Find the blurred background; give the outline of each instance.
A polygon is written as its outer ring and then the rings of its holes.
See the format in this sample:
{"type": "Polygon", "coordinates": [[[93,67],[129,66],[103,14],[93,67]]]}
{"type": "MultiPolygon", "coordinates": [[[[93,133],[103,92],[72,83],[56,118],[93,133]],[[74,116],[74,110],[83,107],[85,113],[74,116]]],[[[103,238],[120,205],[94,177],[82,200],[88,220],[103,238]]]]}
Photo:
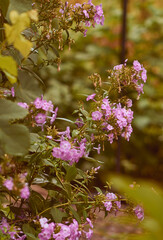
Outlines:
{"type": "MultiPolygon", "coordinates": [[[[124,174],[142,178],[153,179],[163,183],[163,86],[163,2],[160,0],[131,0],[127,2],[125,49],[125,58],[130,66],[134,60],[138,60],[147,69],[148,77],[147,82],[144,87],[144,92],[139,101],[135,101],[132,110],[134,111],[133,132],[129,143],[121,139],[119,147],[117,143],[110,144],[106,142],[105,151],[101,155],[92,156],[104,162],[98,175],[97,182],[101,185],[103,185],[111,172],[119,171],[124,174]],[[116,165],[118,160],[120,163],[120,167],[116,165]],[[118,155],[118,147],[121,154],[118,155]]],[[[46,86],[45,95],[47,99],[51,99],[59,108],[59,116],[72,119],[75,117],[72,114],[74,110],[78,108],[79,99],[85,99],[84,94],[89,94],[93,93],[93,84],[87,77],[95,72],[99,73],[102,77],[107,79],[107,75],[106,70],[122,62],[122,34],[124,10],[123,1],[117,0],[112,1],[106,0],[91,1],[96,4],[102,3],[105,16],[104,26],[97,26],[93,29],[89,29],[86,38],[80,33],[70,35],[75,39],[75,43],[70,51],[66,47],[61,55],[62,63],[60,72],[58,72],[56,66],[48,66],[41,69],[40,77],[43,79],[46,86]]],[[[85,162],[83,167],[88,168],[89,163],[85,162]]],[[[84,2],[79,0],[74,2],[84,2]]]]}

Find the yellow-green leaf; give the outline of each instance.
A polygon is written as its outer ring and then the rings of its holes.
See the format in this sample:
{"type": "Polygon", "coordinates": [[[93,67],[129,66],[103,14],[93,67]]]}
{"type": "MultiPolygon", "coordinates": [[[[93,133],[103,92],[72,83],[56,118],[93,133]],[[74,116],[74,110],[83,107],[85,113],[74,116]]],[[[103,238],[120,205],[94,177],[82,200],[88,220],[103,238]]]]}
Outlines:
{"type": "Polygon", "coordinates": [[[0,55],[0,70],[1,68],[3,72],[4,72],[8,79],[12,84],[16,82],[17,80],[17,75],[18,75],[17,71],[17,67],[16,63],[12,57],[10,56],[4,56],[0,55]]]}
{"type": "Polygon", "coordinates": [[[28,12],[19,14],[15,11],[11,11],[10,14],[10,18],[12,25],[6,24],[4,24],[5,29],[5,33],[7,40],[8,44],[13,44],[15,48],[19,50],[24,57],[27,57],[32,47],[32,43],[23,36],[22,33],[24,30],[30,26],[30,17],[31,19],[33,15],[36,20],[36,17],[33,12],[28,12]]]}

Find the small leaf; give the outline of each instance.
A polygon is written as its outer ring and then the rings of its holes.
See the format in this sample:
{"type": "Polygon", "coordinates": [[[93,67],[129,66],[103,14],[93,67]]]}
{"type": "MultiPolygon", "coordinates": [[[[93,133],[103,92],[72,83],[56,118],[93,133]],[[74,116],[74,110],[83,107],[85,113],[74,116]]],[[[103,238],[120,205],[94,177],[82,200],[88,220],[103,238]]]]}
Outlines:
{"type": "Polygon", "coordinates": [[[69,168],[67,172],[66,177],[65,176],[66,181],[70,182],[70,181],[74,180],[77,174],[77,170],[75,166],[73,166],[69,168]]]}
{"type": "Polygon", "coordinates": [[[64,118],[57,117],[56,119],[59,120],[61,120],[69,122],[74,124],[74,122],[72,120],[64,118]]]}
{"type": "Polygon", "coordinates": [[[69,208],[76,220],[80,223],[81,223],[81,220],[79,214],[78,215],[77,211],[75,211],[73,207],[70,206],[69,208]]]}
{"type": "Polygon", "coordinates": [[[50,209],[52,210],[50,212],[53,218],[56,223],[61,223],[63,217],[67,217],[67,214],[66,213],[61,211],[60,209],[54,207],[50,209]]]}
{"type": "Polygon", "coordinates": [[[16,63],[12,57],[10,56],[4,56],[0,55],[0,67],[7,77],[8,79],[12,84],[16,82],[17,80],[17,67],[16,63]]]}
{"type": "Polygon", "coordinates": [[[102,194],[102,190],[100,188],[96,187],[93,188],[95,188],[97,192],[102,194]]]}

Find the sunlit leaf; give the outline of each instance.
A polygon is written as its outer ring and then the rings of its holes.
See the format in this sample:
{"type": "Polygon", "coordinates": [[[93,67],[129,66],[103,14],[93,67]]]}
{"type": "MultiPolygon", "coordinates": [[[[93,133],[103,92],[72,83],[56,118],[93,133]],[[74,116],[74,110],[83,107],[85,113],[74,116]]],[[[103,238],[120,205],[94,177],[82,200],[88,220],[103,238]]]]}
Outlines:
{"type": "Polygon", "coordinates": [[[10,12],[10,18],[12,25],[6,24],[4,24],[6,37],[8,44],[13,44],[15,48],[19,50],[24,57],[27,57],[30,52],[31,48],[32,48],[33,44],[22,35],[22,33],[26,28],[30,27],[30,19],[31,17],[37,20],[36,14],[34,14],[33,9],[31,14],[31,12],[21,13],[20,16],[16,10],[10,12]]]}
{"type": "Polygon", "coordinates": [[[4,56],[0,55],[0,67],[7,77],[8,79],[12,84],[16,82],[17,80],[17,67],[16,63],[12,57],[10,56],[4,56]]]}

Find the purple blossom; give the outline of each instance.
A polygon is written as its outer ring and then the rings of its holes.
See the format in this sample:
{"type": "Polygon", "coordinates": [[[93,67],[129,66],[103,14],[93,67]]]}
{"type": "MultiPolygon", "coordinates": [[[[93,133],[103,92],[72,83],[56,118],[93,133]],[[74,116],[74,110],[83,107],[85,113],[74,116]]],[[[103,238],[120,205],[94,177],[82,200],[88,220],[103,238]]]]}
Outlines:
{"type": "Polygon", "coordinates": [[[12,97],[15,97],[15,90],[13,86],[11,89],[11,93],[12,97]]]}
{"type": "Polygon", "coordinates": [[[113,200],[117,199],[117,196],[113,193],[107,193],[106,196],[106,202],[105,200],[104,205],[107,211],[110,211],[112,207],[112,202],[111,201],[114,201],[117,206],[119,208],[121,208],[121,202],[119,201],[115,201],[113,200]],[[109,201],[107,201],[108,199],[109,201]]]}
{"type": "Polygon", "coordinates": [[[133,68],[138,72],[142,70],[141,64],[136,60],[134,60],[133,64],[133,68]]]}
{"type": "Polygon", "coordinates": [[[141,77],[144,83],[146,82],[147,78],[147,71],[144,67],[143,70],[141,74],[141,77]]]}
{"type": "Polygon", "coordinates": [[[86,99],[86,101],[93,100],[96,95],[94,92],[93,94],[89,95],[86,99]]]}
{"type": "Polygon", "coordinates": [[[86,239],[90,239],[89,240],[91,239],[93,234],[93,230],[90,228],[88,232],[85,232],[86,239]]]}
{"type": "Polygon", "coordinates": [[[96,121],[100,121],[102,117],[103,114],[101,112],[97,111],[93,112],[92,113],[92,119],[96,121]]]}
{"type": "Polygon", "coordinates": [[[91,228],[93,228],[93,225],[90,219],[88,218],[86,218],[87,221],[91,228]]]}
{"type": "Polygon", "coordinates": [[[52,117],[50,117],[51,121],[50,119],[50,124],[54,124],[53,123],[55,120],[57,116],[58,108],[58,106],[53,113],[52,117]]]}
{"type": "Polygon", "coordinates": [[[30,195],[29,187],[27,186],[25,186],[25,187],[21,189],[21,194],[20,195],[22,199],[28,199],[30,195]]]}
{"type": "Polygon", "coordinates": [[[89,18],[89,15],[87,11],[85,10],[83,10],[83,12],[86,18],[89,18]]]}
{"type": "Polygon", "coordinates": [[[16,104],[25,109],[26,109],[30,108],[29,107],[27,103],[23,102],[19,102],[16,104]]]}
{"type": "Polygon", "coordinates": [[[34,102],[35,108],[37,109],[41,109],[42,107],[42,99],[38,98],[36,98],[34,102]]]}
{"type": "Polygon", "coordinates": [[[86,27],[90,27],[91,26],[91,22],[89,21],[85,21],[85,25],[86,27]]]}
{"type": "Polygon", "coordinates": [[[14,185],[13,180],[11,177],[10,179],[6,179],[3,184],[7,189],[11,191],[12,190],[13,190],[14,185]]]}
{"type": "Polygon", "coordinates": [[[56,240],[65,240],[68,236],[69,238],[70,234],[71,230],[70,230],[69,226],[67,226],[64,224],[59,223],[58,226],[62,227],[61,228],[59,232],[55,234],[54,232],[53,234],[53,238],[56,240]]]}
{"type": "Polygon", "coordinates": [[[133,209],[138,219],[142,221],[144,218],[144,212],[143,208],[139,205],[138,205],[133,209]]]}
{"type": "Polygon", "coordinates": [[[108,135],[108,139],[110,143],[111,144],[112,144],[114,139],[114,135],[115,134],[111,133],[109,134],[108,135]]]}
{"type": "Polygon", "coordinates": [[[46,114],[40,113],[39,113],[35,116],[35,120],[38,125],[41,125],[45,124],[46,120],[46,114]]]}
{"type": "Polygon", "coordinates": [[[98,151],[97,152],[99,155],[101,150],[101,145],[99,143],[97,149],[96,147],[92,148],[98,151]]]}
{"type": "Polygon", "coordinates": [[[84,37],[86,37],[87,31],[89,30],[85,29],[84,33],[84,37]]]}
{"type": "Polygon", "coordinates": [[[83,119],[78,118],[77,120],[76,118],[75,124],[76,124],[78,128],[82,127],[84,124],[82,120],[83,119]]]}
{"type": "Polygon", "coordinates": [[[128,108],[132,107],[132,100],[130,99],[128,99],[126,103],[128,108]]]}
{"type": "Polygon", "coordinates": [[[12,227],[12,229],[5,218],[2,218],[2,221],[0,223],[0,230],[1,230],[3,234],[7,235],[8,233],[10,235],[10,239],[16,239],[15,236],[17,233],[15,227],[12,227]]]}
{"type": "Polygon", "coordinates": [[[39,220],[40,224],[42,228],[47,227],[48,219],[44,217],[45,218],[41,217],[39,220]]]}
{"type": "Polygon", "coordinates": [[[114,129],[113,126],[112,127],[109,123],[106,127],[108,131],[110,131],[114,129]]]}
{"type": "Polygon", "coordinates": [[[70,142],[66,141],[61,141],[60,143],[60,147],[61,151],[66,152],[67,152],[71,149],[71,145],[70,142]]]}
{"type": "Polygon", "coordinates": [[[60,148],[55,147],[54,146],[53,151],[52,153],[53,157],[57,158],[61,158],[61,153],[60,148]]]}
{"type": "Polygon", "coordinates": [[[74,218],[73,220],[73,224],[72,222],[69,226],[70,230],[70,236],[69,240],[75,240],[79,239],[79,238],[81,235],[81,231],[79,231],[79,227],[78,223],[74,218]]]}
{"type": "Polygon", "coordinates": [[[114,66],[113,70],[121,70],[123,66],[123,64],[118,65],[114,66]]]}

